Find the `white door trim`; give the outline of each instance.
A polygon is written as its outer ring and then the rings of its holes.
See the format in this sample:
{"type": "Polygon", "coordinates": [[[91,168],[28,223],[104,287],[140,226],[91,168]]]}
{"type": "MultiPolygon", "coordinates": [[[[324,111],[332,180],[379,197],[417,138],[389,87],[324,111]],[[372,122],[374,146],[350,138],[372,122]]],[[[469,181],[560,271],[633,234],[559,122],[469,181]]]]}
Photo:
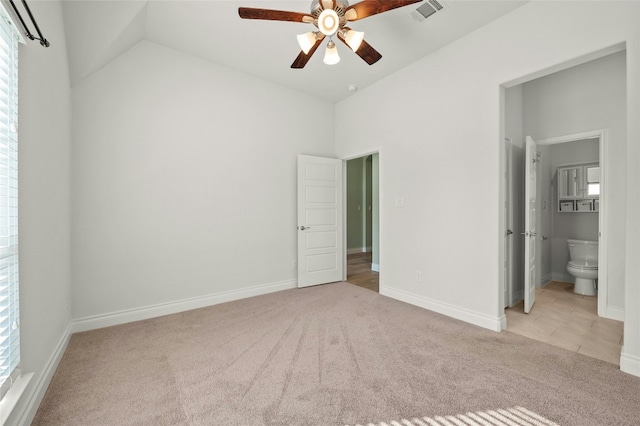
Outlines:
{"type": "Polygon", "coordinates": [[[596,129],[588,131],[558,136],[537,141],[538,145],[551,145],[582,140],[599,138],[599,159],[601,175],[601,183],[602,190],[600,195],[599,226],[598,274],[598,315],[602,317],[623,321],[624,319],[624,313],[621,314],[619,309],[611,311],[608,308],[608,243],[607,229],[609,205],[608,202],[609,183],[608,174],[608,147],[609,129],[596,129]]]}

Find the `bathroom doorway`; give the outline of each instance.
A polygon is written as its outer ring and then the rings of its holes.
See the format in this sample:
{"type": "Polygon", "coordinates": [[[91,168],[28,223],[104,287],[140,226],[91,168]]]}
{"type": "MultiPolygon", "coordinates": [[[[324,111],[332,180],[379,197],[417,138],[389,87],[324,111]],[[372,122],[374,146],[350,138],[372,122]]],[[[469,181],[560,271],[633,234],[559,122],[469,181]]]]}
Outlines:
{"type": "Polygon", "coordinates": [[[379,292],[379,198],[379,153],[374,153],[346,161],[346,204],[346,260],[347,282],[373,291],[379,292]]]}
{"type": "MultiPolygon", "coordinates": [[[[608,134],[606,129],[562,136],[538,141],[537,181],[538,193],[538,208],[535,213],[536,228],[538,232],[535,237],[538,244],[537,263],[539,282],[531,283],[540,289],[551,283],[564,283],[567,290],[571,290],[576,278],[567,271],[569,260],[568,240],[593,241],[598,244],[597,259],[600,261],[594,286],[598,289],[594,301],[583,303],[584,306],[592,306],[594,313],[603,316],[600,312],[606,312],[606,298],[608,288],[606,255],[607,251],[607,235],[602,233],[606,217],[607,183],[606,177],[607,173],[606,155],[608,134]],[[598,295],[604,299],[601,308],[598,295]]],[[[531,215],[525,204],[525,215],[531,215]]],[[[588,294],[580,290],[581,295],[588,294]]],[[[567,301],[575,300],[569,297],[567,301]]]]}
{"type": "MultiPolygon", "coordinates": [[[[598,130],[537,141],[539,158],[536,164],[537,169],[538,205],[536,217],[538,234],[533,237],[538,239],[538,267],[541,272],[535,291],[536,303],[528,314],[524,311],[524,300],[505,310],[508,331],[619,365],[623,333],[623,322],[606,318],[599,312],[606,312],[608,288],[607,271],[607,243],[606,232],[602,233],[607,213],[607,163],[606,159],[608,130],[598,130]],[[567,272],[568,254],[567,239],[599,242],[598,249],[597,296],[592,296],[574,293],[574,278],[567,272]],[[592,187],[590,192],[598,194],[598,198],[585,198],[587,193],[576,193],[574,201],[565,196],[567,183],[562,174],[568,169],[585,169],[575,174],[592,187]],[[599,167],[600,177],[588,179],[586,171],[588,167],[599,167]],[[579,201],[589,205],[582,210],[579,201]]],[[[523,207],[524,215],[531,214],[523,207]]]]}
{"type": "MultiPolygon", "coordinates": [[[[625,232],[626,162],[626,53],[623,45],[612,48],[565,66],[559,65],[547,73],[542,71],[530,77],[524,77],[504,85],[502,102],[503,112],[503,137],[512,141],[511,174],[506,167],[508,151],[501,148],[500,168],[510,183],[501,185],[500,203],[508,203],[513,210],[512,234],[513,256],[509,260],[505,236],[508,208],[502,208],[500,241],[501,261],[508,260],[513,271],[512,288],[500,287],[500,299],[505,301],[503,308],[518,306],[523,296],[525,266],[523,252],[525,237],[524,165],[526,136],[532,136],[541,146],[541,161],[557,161],[539,165],[547,170],[539,173],[544,182],[536,181],[545,194],[538,193],[537,240],[539,278],[536,283],[536,303],[529,314],[514,315],[512,310],[506,309],[502,328],[542,341],[585,353],[597,347],[606,348],[609,362],[619,362],[625,304],[624,271],[626,244],[625,232]],[[597,205],[591,199],[590,212],[559,212],[557,167],[564,165],[584,165],[589,162],[600,163],[601,191],[597,205]],[[567,242],[568,238],[598,241],[598,297],[574,295],[572,277],[566,270],[569,252],[567,242]],[[580,156],[589,150],[597,152],[597,157],[560,160],[558,149],[569,149],[574,143],[580,156]],[[579,338],[571,335],[571,330],[563,330],[563,325],[576,326],[581,323],[588,328],[579,338]],[[577,234],[582,222],[591,222],[589,235],[577,234]],[[586,335],[599,337],[598,344],[583,339],[586,335]],[[578,319],[573,320],[562,316],[572,311],[578,319]],[[543,214],[548,219],[542,224],[543,214]]],[[[501,277],[505,287],[509,281],[501,277]]]]}

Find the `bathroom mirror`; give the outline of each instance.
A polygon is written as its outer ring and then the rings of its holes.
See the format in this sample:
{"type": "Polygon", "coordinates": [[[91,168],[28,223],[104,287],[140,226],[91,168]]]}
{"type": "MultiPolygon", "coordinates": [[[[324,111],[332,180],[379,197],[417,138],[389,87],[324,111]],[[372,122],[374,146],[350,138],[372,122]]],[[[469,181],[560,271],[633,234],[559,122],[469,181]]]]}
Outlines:
{"type": "Polygon", "coordinates": [[[559,198],[574,198],[578,196],[578,174],[579,172],[577,167],[571,167],[569,168],[558,168],[558,194],[559,198]]]}

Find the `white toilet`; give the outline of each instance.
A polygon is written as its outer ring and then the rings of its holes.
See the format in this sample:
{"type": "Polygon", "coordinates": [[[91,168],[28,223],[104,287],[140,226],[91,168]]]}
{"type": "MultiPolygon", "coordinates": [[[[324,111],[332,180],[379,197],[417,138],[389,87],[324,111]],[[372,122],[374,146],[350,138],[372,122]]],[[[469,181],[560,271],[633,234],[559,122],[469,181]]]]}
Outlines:
{"type": "Polygon", "coordinates": [[[575,279],[574,292],[582,295],[593,296],[597,295],[597,290],[596,281],[598,277],[598,242],[594,241],[589,241],[568,239],[567,242],[569,249],[570,259],[567,265],[567,270],[575,279]]]}

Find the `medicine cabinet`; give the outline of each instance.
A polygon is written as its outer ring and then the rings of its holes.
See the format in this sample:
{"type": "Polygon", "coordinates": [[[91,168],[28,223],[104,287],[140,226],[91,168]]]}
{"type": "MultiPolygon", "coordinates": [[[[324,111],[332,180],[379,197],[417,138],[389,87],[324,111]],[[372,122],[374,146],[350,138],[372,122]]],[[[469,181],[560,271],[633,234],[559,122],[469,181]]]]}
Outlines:
{"type": "Polygon", "coordinates": [[[593,212],[599,210],[600,180],[600,170],[599,163],[587,163],[589,164],[566,165],[557,168],[558,208],[558,212],[593,212]]]}

